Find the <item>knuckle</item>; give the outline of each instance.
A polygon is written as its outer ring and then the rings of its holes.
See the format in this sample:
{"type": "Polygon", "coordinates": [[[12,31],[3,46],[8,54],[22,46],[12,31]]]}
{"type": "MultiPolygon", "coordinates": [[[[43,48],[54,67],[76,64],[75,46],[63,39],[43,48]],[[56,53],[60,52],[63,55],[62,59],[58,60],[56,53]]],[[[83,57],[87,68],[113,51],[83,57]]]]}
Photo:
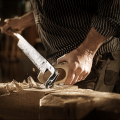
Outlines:
{"type": "Polygon", "coordinates": [[[79,63],[75,62],[72,64],[73,68],[73,69],[77,69],[78,65],[78,64],[79,63]]]}

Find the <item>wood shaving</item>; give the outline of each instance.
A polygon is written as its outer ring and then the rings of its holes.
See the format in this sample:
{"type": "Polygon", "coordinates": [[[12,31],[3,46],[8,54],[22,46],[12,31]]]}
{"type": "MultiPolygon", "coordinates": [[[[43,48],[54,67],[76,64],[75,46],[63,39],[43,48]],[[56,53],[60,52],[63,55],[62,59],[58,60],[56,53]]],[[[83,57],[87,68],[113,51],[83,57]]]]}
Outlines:
{"type": "Polygon", "coordinates": [[[38,87],[37,86],[37,84],[36,83],[30,75],[28,78],[28,83],[30,88],[38,87]]]}
{"type": "Polygon", "coordinates": [[[17,91],[21,91],[22,89],[22,88],[17,81],[13,80],[14,83],[17,89],[17,91]]]}
{"type": "Polygon", "coordinates": [[[16,86],[13,81],[12,82],[7,84],[6,87],[7,91],[11,93],[12,92],[16,92],[17,90],[16,86]]]}
{"type": "Polygon", "coordinates": [[[33,72],[35,72],[35,68],[33,68],[33,72]]]}
{"type": "MultiPolygon", "coordinates": [[[[40,83],[35,82],[33,78],[30,76],[29,76],[27,80],[28,80],[28,84],[25,79],[22,83],[18,83],[15,79],[14,81],[14,78],[12,82],[7,82],[9,83],[4,84],[4,88],[5,90],[3,92],[6,90],[7,92],[6,91],[7,95],[14,92],[18,92],[23,90],[24,89],[32,88],[45,89],[45,85],[40,83]]],[[[2,93],[0,94],[1,96],[2,94],[2,93]]]]}
{"type": "Polygon", "coordinates": [[[25,84],[27,84],[26,80],[23,80],[23,84],[27,85],[25,84]]]}

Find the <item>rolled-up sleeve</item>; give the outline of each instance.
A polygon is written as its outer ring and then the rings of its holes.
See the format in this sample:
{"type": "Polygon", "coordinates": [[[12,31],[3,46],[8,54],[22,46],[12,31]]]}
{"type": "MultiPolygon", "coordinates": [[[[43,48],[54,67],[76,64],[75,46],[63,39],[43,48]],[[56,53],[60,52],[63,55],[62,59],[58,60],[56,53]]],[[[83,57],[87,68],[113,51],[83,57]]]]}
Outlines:
{"type": "Polygon", "coordinates": [[[111,36],[120,37],[120,0],[99,0],[98,7],[98,8],[95,14],[93,15],[91,23],[91,27],[94,27],[95,28],[97,32],[106,37],[109,36],[111,36]]]}

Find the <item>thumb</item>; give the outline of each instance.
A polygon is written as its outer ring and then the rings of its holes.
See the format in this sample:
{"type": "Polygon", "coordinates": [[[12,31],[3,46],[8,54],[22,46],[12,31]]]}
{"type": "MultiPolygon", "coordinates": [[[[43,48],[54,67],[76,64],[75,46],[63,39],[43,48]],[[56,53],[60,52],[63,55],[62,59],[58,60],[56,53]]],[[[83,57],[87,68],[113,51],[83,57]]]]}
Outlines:
{"type": "Polygon", "coordinates": [[[66,60],[66,55],[65,55],[61,56],[61,57],[57,59],[57,64],[62,63],[60,62],[65,62],[66,60]]]}

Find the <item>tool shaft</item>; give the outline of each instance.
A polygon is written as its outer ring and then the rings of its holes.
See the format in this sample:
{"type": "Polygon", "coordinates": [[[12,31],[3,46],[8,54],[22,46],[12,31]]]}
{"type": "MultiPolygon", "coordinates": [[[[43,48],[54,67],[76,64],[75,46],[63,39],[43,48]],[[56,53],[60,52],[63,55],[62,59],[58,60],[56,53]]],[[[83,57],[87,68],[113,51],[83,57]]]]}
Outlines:
{"type": "Polygon", "coordinates": [[[25,54],[33,63],[42,73],[45,73],[47,69],[48,70],[52,73],[51,74],[47,81],[46,82],[45,87],[48,88],[52,87],[54,83],[57,78],[58,74],[58,72],[45,58],[31,45],[19,34],[18,33],[14,33],[14,35],[19,39],[18,44],[18,46],[25,54]]]}
{"type": "MultiPolygon", "coordinates": [[[[49,63],[37,50],[24,39],[20,34],[14,33],[15,36],[18,37],[19,41],[18,42],[18,46],[25,54],[33,63],[40,71],[41,69],[42,74],[43,73],[47,70],[46,69],[49,65],[49,63]]],[[[47,68],[50,69],[52,69],[52,65],[51,68],[47,68]]]]}

